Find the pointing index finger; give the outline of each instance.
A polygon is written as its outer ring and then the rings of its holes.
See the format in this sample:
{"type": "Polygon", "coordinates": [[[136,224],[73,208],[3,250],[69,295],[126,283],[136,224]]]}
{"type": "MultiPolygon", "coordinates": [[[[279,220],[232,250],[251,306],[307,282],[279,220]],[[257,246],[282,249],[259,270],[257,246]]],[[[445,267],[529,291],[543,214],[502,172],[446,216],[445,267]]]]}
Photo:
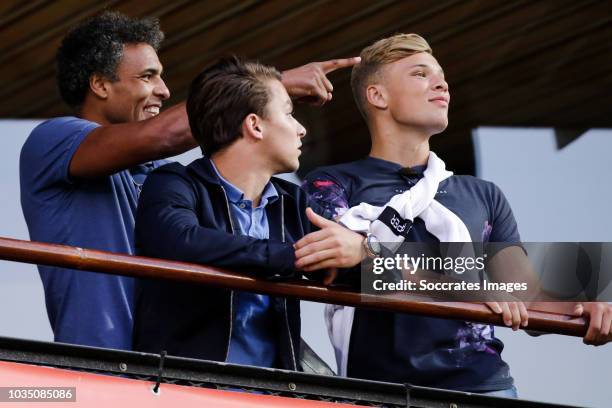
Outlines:
{"type": "Polygon", "coordinates": [[[325,74],[332,72],[338,69],[350,67],[357,64],[361,61],[361,57],[351,57],[353,58],[340,59],[336,59],[320,62],[320,66],[325,74]]]}

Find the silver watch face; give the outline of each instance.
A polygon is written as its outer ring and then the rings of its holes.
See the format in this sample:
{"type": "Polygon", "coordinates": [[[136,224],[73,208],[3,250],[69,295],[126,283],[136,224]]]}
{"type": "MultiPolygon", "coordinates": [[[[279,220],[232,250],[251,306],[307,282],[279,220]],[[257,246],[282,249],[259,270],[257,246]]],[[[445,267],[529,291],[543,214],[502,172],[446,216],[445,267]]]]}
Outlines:
{"type": "Polygon", "coordinates": [[[379,241],[375,236],[370,234],[367,238],[367,243],[370,249],[374,254],[379,255],[380,255],[381,251],[381,245],[379,241]]]}

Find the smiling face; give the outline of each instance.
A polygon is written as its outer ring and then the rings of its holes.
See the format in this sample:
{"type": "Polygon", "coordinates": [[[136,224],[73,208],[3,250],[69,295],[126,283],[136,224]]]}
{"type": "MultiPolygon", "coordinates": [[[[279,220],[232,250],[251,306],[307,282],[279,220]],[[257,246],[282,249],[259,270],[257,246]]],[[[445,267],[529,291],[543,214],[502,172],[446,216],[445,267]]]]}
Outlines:
{"type": "Polygon", "coordinates": [[[159,112],[163,101],[169,98],[170,94],[161,76],[162,66],[154,49],[149,44],[125,44],[123,52],[123,56],[117,68],[116,73],[117,81],[107,81],[107,97],[104,110],[104,116],[109,123],[122,123],[139,121],[156,116],[159,112]]]}
{"type": "Polygon", "coordinates": [[[401,125],[419,129],[430,135],[442,132],[448,126],[448,110],[450,99],[449,87],[444,78],[444,73],[437,61],[430,53],[420,52],[384,66],[382,70],[380,84],[375,86],[380,86],[385,99],[386,109],[395,122],[401,125]]]}
{"type": "Polygon", "coordinates": [[[265,113],[261,123],[261,129],[263,136],[263,151],[269,164],[274,174],[294,171],[298,169],[302,143],[301,139],[306,135],[306,130],[293,116],[293,104],[285,88],[279,80],[269,80],[267,82],[269,94],[269,101],[265,109],[265,113]]]}

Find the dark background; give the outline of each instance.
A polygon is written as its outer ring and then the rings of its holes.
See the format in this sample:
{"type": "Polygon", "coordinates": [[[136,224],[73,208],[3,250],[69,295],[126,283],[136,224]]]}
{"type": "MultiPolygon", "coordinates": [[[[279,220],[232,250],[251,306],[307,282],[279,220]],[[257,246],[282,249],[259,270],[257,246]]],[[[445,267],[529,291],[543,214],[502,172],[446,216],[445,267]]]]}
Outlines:
{"type": "MultiPolygon", "coordinates": [[[[452,94],[449,129],[432,139],[432,147],[456,173],[474,174],[474,162],[471,129],[478,126],[546,126],[556,128],[559,147],[567,143],[590,127],[612,127],[612,12],[610,1],[568,0],[542,1],[525,0],[507,1],[486,0],[402,1],[331,0],[211,1],[125,0],[104,2],[88,0],[42,1],[3,0],[0,4],[0,118],[45,118],[70,113],[59,98],[54,79],[54,55],[59,42],[71,25],[106,8],[123,12],[131,16],[158,16],[167,37],[159,54],[165,69],[165,80],[172,93],[171,104],[184,99],[189,82],[204,65],[221,55],[234,53],[258,59],[285,70],[311,61],[357,55],[363,47],[384,36],[399,32],[416,32],[429,41],[437,58],[445,70],[452,94]]],[[[335,86],[334,100],[322,109],[300,106],[296,114],[309,130],[300,170],[302,174],[315,166],[357,159],[369,151],[369,140],[366,128],[354,104],[348,83],[351,70],[343,70],[329,75],[335,86]]]]}

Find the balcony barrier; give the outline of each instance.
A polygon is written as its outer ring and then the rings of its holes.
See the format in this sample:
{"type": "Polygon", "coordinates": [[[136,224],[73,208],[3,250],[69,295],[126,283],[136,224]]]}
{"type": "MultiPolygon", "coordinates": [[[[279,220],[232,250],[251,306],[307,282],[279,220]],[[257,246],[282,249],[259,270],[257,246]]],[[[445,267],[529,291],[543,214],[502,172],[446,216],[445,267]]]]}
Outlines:
{"type": "MultiPolygon", "coordinates": [[[[484,305],[480,303],[430,301],[417,296],[396,298],[361,293],[343,288],[328,287],[303,280],[288,282],[273,282],[208,266],[137,256],[133,256],[67,246],[4,238],[0,237],[0,259],[33,264],[39,264],[141,278],[152,278],[176,280],[217,287],[295,298],[317,302],[360,307],[434,317],[456,319],[505,326],[501,316],[492,312],[484,305]]],[[[529,330],[540,332],[582,337],[586,333],[587,325],[584,319],[547,310],[551,305],[540,303],[529,307],[529,330]]]]}

